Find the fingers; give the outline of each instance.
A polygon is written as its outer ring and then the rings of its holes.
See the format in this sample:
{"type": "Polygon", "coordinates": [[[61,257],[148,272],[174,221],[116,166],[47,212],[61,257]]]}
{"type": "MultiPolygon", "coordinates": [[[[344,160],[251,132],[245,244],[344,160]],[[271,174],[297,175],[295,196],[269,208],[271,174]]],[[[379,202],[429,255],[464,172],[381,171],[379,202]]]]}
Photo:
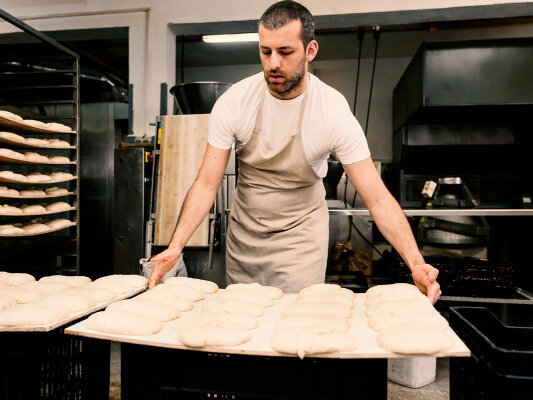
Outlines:
{"type": "Polygon", "coordinates": [[[154,261],[152,267],[151,276],[150,274],[149,283],[149,289],[151,289],[160,283],[162,276],[161,271],[162,273],[162,263],[157,261],[154,261]]]}
{"type": "Polygon", "coordinates": [[[440,285],[436,282],[433,282],[428,288],[427,292],[427,296],[432,303],[433,304],[437,303],[436,302],[440,297],[442,293],[440,289],[440,285]]]}

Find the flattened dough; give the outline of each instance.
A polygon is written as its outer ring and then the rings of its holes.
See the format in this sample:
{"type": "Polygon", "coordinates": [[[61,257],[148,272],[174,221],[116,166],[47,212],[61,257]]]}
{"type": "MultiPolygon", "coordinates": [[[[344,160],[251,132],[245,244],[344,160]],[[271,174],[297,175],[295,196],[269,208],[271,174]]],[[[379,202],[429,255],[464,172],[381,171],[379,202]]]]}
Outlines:
{"type": "Polygon", "coordinates": [[[428,355],[448,350],[453,345],[449,335],[441,330],[417,324],[405,324],[390,328],[379,333],[377,339],[378,343],[384,350],[401,354],[423,354],[428,355]]]}
{"type": "Polygon", "coordinates": [[[60,321],[68,316],[69,312],[64,308],[40,305],[32,304],[19,304],[0,312],[0,325],[14,327],[27,327],[48,325],[60,321]]]}
{"type": "Polygon", "coordinates": [[[273,302],[270,296],[263,294],[260,292],[256,292],[246,289],[236,289],[222,292],[218,297],[219,299],[224,300],[239,300],[249,302],[256,305],[260,307],[269,307],[273,305],[273,302]]]}
{"type": "Polygon", "coordinates": [[[178,340],[183,344],[189,347],[197,348],[204,347],[224,347],[237,346],[250,340],[251,336],[249,330],[240,325],[218,321],[220,322],[207,323],[191,322],[181,327],[178,331],[178,340]]]}
{"type": "Polygon", "coordinates": [[[90,308],[96,304],[90,297],[84,295],[68,293],[58,293],[58,294],[47,296],[42,299],[37,300],[35,304],[65,308],[71,313],[80,312],[84,311],[90,308]]]}
{"type": "Polygon", "coordinates": [[[248,283],[250,284],[242,283],[237,283],[235,284],[231,284],[226,287],[226,291],[238,290],[245,289],[251,290],[268,296],[273,300],[281,299],[283,296],[283,292],[281,289],[271,286],[264,286],[258,283],[248,283]]]}
{"type": "Polygon", "coordinates": [[[210,281],[193,278],[185,277],[171,277],[166,280],[164,284],[172,285],[176,284],[190,286],[206,294],[214,293],[218,291],[218,285],[215,283],[210,281]]]}
{"type": "Polygon", "coordinates": [[[323,315],[330,316],[342,317],[347,319],[351,317],[352,311],[350,307],[342,305],[338,303],[310,302],[304,303],[294,303],[286,308],[283,315],[298,314],[323,315]]]}
{"type": "Polygon", "coordinates": [[[46,276],[39,279],[39,282],[57,282],[66,284],[72,287],[80,287],[85,285],[91,282],[91,279],[85,276],[78,276],[56,275],[52,275],[50,276],[46,276]]]}
{"type": "Polygon", "coordinates": [[[124,300],[111,303],[105,310],[111,310],[126,311],[139,314],[153,318],[154,318],[162,322],[173,320],[179,317],[180,313],[175,307],[169,306],[164,304],[151,301],[138,299],[134,299],[124,300]]]}
{"type": "Polygon", "coordinates": [[[99,312],[91,315],[86,321],[86,327],[92,330],[119,335],[148,336],[157,333],[163,328],[162,322],[156,319],[139,314],[125,311],[109,310],[110,311],[99,312]]]}
{"type": "Polygon", "coordinates": [[[194,321],[199,323],[208,324],[229,323],[239,325],[247,329],[253,329],[257,327],[257,321],[255,317],[249,314],[242,312],[226,312],[222,311],[220,312],[205,312],[201,313],[195,317],[194,321]]]}
{"type": "Polygon", "coordinates": [[[227,312],[243,312],[249,314],[253,316],[258,317],[263,315],[263,308],[251,303],[239,300],[209,300],[204,305],[204,312],[221,312],[219,311],[227,312]]]}
{"type": "Polygon", "coordinates": [[[297,314],[285,315],[275,323],[274,330],[282,330],[288,328],[302,328],[311,327],[317,325],[324,325],[332,327],[332,332],[341,333],[347,333],[350,327],[348,320],[341,317],[337,317],[321,315],[297,314]]]}

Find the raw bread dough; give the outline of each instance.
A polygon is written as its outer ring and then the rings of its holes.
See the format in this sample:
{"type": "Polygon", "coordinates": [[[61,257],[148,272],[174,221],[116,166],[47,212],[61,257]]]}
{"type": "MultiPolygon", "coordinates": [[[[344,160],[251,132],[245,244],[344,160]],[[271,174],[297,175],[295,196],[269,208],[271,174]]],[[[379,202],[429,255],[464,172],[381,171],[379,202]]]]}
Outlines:
{"type": "Polygon", "coordinates": [[[15,300],[16,302],[19,298],[25,294],[26,290],[23,288],[16,286],[10,286],[2,289],[2,295],[7,296],[15,300]]]}
{"type": "Polygon", "coordinates": [[[373,329],[379,332],[396,326],[407,324],[416,324],[433,327],[434,329],[445,330],[449,327],[449,325],[446,319],[436,312],[433,313],[425,314],[397,315],[392,315],[383,313],[372,316],[368,320],[368,325],[373,329]]]}
{"type": "MultiPolygon", "coordinates": [[[[163,304],[172,307],[176,307],[178,298],[171,288],[164,285],[159,285],[135,297],[135,299],[151,301],[163,304]]],[[[192,301],[191,303],[191,309],[192,307],[192,301]]]]}
{"type": "Polygon", "coordinates": [[[26,139],[23,137],[14,133],[2,131],[1,133],[0,131],[0,138],[1,138],[12,141],[22,143],[24,143],[26,139]]]}
{"type": "Polygon", "coordinates": [[[354,299],[344,295],[332,293],[330,294],[319,294],[311,295],[309,294],[298,297],[295,301],[296,304],[311,302],[338,303],[343,306],[347,307],[354,308],[355,304],[354,299]]]}
{"type": "Polygon", "coordinates": [[[34,152],[25,152],[24,155],[25,160],[28,161],[42,163],[49,163],[49,158],[46,156],[44,156],[34,152]]]}
{"type": "Polygon", "coordinates": [[[252,303],[260,307],[269,307],[273,305],[273,302],[270,296],[268,296],[259,292],[255,292],[248,289],[236,289],[222,292],[218,297],[218,299],[225,300],[240,300],[252,303]]]}
{"type": "Polygon", "coordinates": [[[21,196],[40,196],[44,197],[46,195],[45,191],[37,189],[24,189],[19,192],[21,196]]]}
{"type": "Polygon", "coordinates": [[[7,204],[3,204],[1,205],[0,206],[0,215],[20,215],[23,213],[21,209],[17,207],[11,206],[7,204]]]}
{"type": "Polygon", "coordinates": [[[52,195],[56,196],[59,195],[68,194],[68,190],[64,188],[54,187],[56,186],[48,188],[45,189],[46,195],[52,195]]]}
{"type": "Polygon", "coordinates": [[[52,211],[65,211],[70,209],[71,207],[71,205],[69,203],[65,202],[56,202],[48,204],[45,207],[47,211],[51,212],[52,211]]]}
{"type": "Polygon", "coordinates": [[[165,284],[172,285],[176,284],[190,286],[206,294],[215,293],[218,289],[218,285],[215,283],[210,281],[192,278],[186,277],[173,277],[166,279],[165,284]]]}
{"type": "Polygon", "coordinates": [[[417,324],[406,324],[404,325],[395,326],[379,333],[377,339],[378,344],[386,351],[402,354],[432,354],[448,350],[453,345],[450,336],[445,332],[439,329],[417,324]]]}
{"type": "Polygon", "coordinates": [[[199,348],[200,347],[224,347],[237,346],[250,340],[251,336],[249,330],[239,325],[228,322],[216,321],[208,323],[202,323],[193,321],[179,328],[178,333],[178,340],[183,344],[189,347],[199,348]]]}
{"type": "Polygon", "coordinates": [[[392,290],[408,291],[415,292],[419,292],[418,288],[414,284],[400,283],[393,283],[395,284],[379,285],[369,288],[366,292],[366,297],[368,298],[377,295],[379,295],[384,292],[392,290]]]}
{"type": "Polygon", "coordinates": [[[175,307],[152,301],[138,299],[134,299],[118,301],[110,304],[105,310],[114,310],[131,312],[154,318],[162,322],[173,320],[179,317],[180,313],[175,307]]]}
{"type": "Polygon", "coordinates": [[[24,214],[37,214],[46,213],[46,208],[40,205],[25,205],[21,207],[21,209],[24,214]]]}
{"type": "Polygon", "coordinates": [[[46,140],[34,138],[26,138],[25,140],[25,144],[34,146],[39,147],[49,147],[49,142],[46,140]]]}
{"type": "Polygon", "coordinates": [[[48,129],[53,130],[59,132],[73,132],[73,131],[70,127],[59,123],[53,122],[46,124],[48,129]]]}
{"type": "Polygon", "coordinates": [[[35,120],[29,120],[24,119],[23,122],[27,125],[34,127],[45,129],[48,129],[47,124],[43,122],[35,120]]]}
{"type": "Polygon", "coordinates": [[[0,195],[3,196],[18,197],[20,194],[18,190],[12,189],[4,186],[0,186],[0,195]]]}
{"type": "Polygon", "coordinates": [[[71,288],[70,286],[64,283],[58,282],[46,282],[39,281],[35,282],[32,282],[28,284],[22,285],[21,287],[27,290],[33,290],[47,295],[51,295],[56,294],[62,292],[71,288]]]}
{"type": "Polygon", "coordinates": [[[253,316],[258,317],[263,315],[263,308],[251,303],[239,300],[216,300],[212,300],[205,302],[204,307],[204,312],[238,312],[243,312],[249,314],[253,316]]]}
{"type": "Polygon", "coordinates": [[[0,156],[18,160],[25,160],[25,156],[20,153],[17,152],[9,149],[4,148],[0,148],[0,156]]]}
{"type": "Polygon", "coordinates": [[[38,223],[34,223],[32,224],[26,225],[21,229],[24,229],[25,233],[30,234],[36,234],[45,233],[49,231],[50,231],[50,227],[44,224],[38,223]]]}
{"type": "Polygon", "coordinates": [[[93,288],[103,288],[112,290],[116,295],[120,294],[124,294],[133,291],[133,287],[131,285],[127,285],[118,281],[106,280],[100,280],[101,278],[88,284],[87,286],[93,288]]]}
{"type": "Polygon", "coordinates": [[[112,275],[108,275],[98,279],[100,281],[117,281],[126,285],[130,286],[134,288],[146,287],[148,283],[148,279],[140,275],[132,274],[114,274],[112,275]]]}
{"type": "Polygon", "coordinates": [[[416,299],[406,299],[395,301],[381,302],[373,306],[367,306],[365,313],[366,316],[369,316],[381,313],[392,313],[395,315],[412,313],[431,312],[436,311],[432,305],[426,297],[426,300],[416,299]]]}
{"type": "Polygon", "coordinates": [[[65,308],[71,313],[81,312],[86,310],[90,308],[95,305],[94,300],[87,296],[78,294],[66,293],[60,293],[52,295],[43,298],[34,303],[35,304],[59,307],[65,308]]]}
{"type": "Polygon", "coordinates": [[[26,273],[11,273],[2,271],[0,274],[0,283],[9,286],[17,286],[29,283],[30,282],[35,282],[35,278],[31,275],[26,273]]]}
{"type": "Polygon", "coordinates": [[[57,229],[64,228],[68,227],[72,225],[72,221],[71,221],[67,219],[55,219],[46,223],[46,225],[53,229],[57,229]]]}
{"type": "Polygon", "coordinates": [[[340,333],[344,333],[348,332],[350,326],[348,320],[341,317],[337,317],[321,315],[297,314],[285,315],[275,323],[274,330],[281,330],[287,328],[303,328],[318,325],[325,325],[331,327],[333,332],[340,333]]]}
{"type": "Polygon", "coordinates": [[[33,302],[46,296],[46,295],[42,293],[37,291],[25,290],[24,294],[23,294],[17,298],[17,303],[20,304],[25,304],[33,302]]]}
{"type": "Polygon", "coordinates": [[[68,157],[60,156],[49,156],[48,159],[49,163],[60,164],[70,163],[71,161],[68,157]]]}
{"type": "Polygon", "coordinates": [[[86,321],[86,328],[89,329],[117,335],[148,336],[157,333],[163,328],[162,322],[154,318],[131,312],[114,310],[99,312],[91,315],[86,321]]]}
{"type": "Polygon", "coordinates": [[[326,325],[316,325],[308,327],[300,327],[286,328],[274,331],[271,340],[271,348],[281,353],[296,354],[302,359],[307,355],[336,352],[345,352],[355,350],[356,346],[355,340],[349,335],[342,333],[335,333],[331,327],[326,325]]]}
{"type": "Polygon", "coordinates": [[[13,171],[3,170],[5,171],[0,171],[0,178],[8,179],[11,180],[15,181],[26,182],[27,180],[26,176],[24,176],[24,175],[12,172],[13,171]]]}
{"type": "Polygon", "coordinates": [[[42,182],[47,182],[52,180],[50,176],[46,174],[43,174],[39,172],[33,172],[33,173],[26,175],[26,178],[27,182],[33,182],[37,183],[42,182]]]}
{"type": "Polygon", "coordinates": [[[17,227],[11,226],[9,227],[0,227],[0,235],[6,235],[4,236],[13,235],[17,235],[26,234],[26,232],[22,229],[17,227]]]}
{"type": "Polygon", "coordinates": [[[85,285],[91,282],[91,278],[84,276],[78,276],[56,275],[52,275],[50,276],[46,276],[39,279],[39,282],[57,282],[66,284],[72,287],[80,287],[85,285]]]}
{"type": "Polygon", "coordinates": [[[257,327],[257,322],[256,317],[246,313],[242,312],[227,312],[222,311],[218,312],[203,312],[196,316],[193,321],[203,324],[208,324],[229,323],[239,325],[247,329],[253,329],[257,327]]]}
{"type": "Polygon", "coordinates": [[[49,147],[52,148],[69,148],[70,146],[69,142],[57,139],[48,139],[49,147]]]}
{"type": "Polygon", "coordinates": [[[352,311],[350,307],[342,305],[338,303],[314,302],[306,302],[304,303],[293,303],[284,311],[284,315],[299,314],[321,315],[330,316],[334,316],[348,319],[352,316],[352,311]]]}
{"type": "Polygon", "coordinates": [[[63,172],[52,172],[50,175],[51,179],[56,181],[61,180],[68,180],[73,178],[74,177],[71,173],[63,172]]]}
{"type": "Polygon", "coordinates": [[[0,295],[0,311],[2,311],[13,306],[17,304],[15,299],[14,299],[11,297],[4,295],[0,295]]]}
{"type": "MultiPolygon", "coordinates": [[[[163,286],[172,290],[175,295],[179,297],[185,298],[193,302],[198,301],[204,299],[205,295],[201,291],[194,288],[190,286],[179,284],[172,284],[167,286],[166,283],[163,286]]],[[[162,285],[157,285],[160,286],[162,285]]]]}
{"type": "Polygon", "coordinates": [[[5,326],[17,327],[28,326],[41,326],[55,323],[67,317],[69,313],[65,308],[32,304],[19,304],[0,312],[0,325],[5,326]]]}
{"type": "Polygon", "coordinates": [[[0,110],[0,117],[8,119],[13,121],[22,122],[23,120],[23,118],[16,114],[12,113],[8,111],[0,110]]]}
{"type": "Polygon", "coordinates": [[[271,286],[264,286],[258,283],[248,283],[250,284],[242,283],[237,283],[235,284],[231,284],[227,286],[225,290],[228,291],[246,289],[263,294],[269,296],[273,300],[281,299],[283,296],[283,292],[281,289],[271,286]]]}
{"type": "Polygon", "coordinates": [[[345,288],[341,288],[338,284],[327,284],[315,284],[303,289],[299,292],[298,297],[311,296],[320,295],[335,294],[335,295],[348,297],[349,299],[354,300],[355,298],[355,293],[350,290],[345,288]]]}
{"type": "Polygon", "coordinates": [[[107,302],[112,300],[117,296],[113,290],[105,288],[100,288],[84,286],[83,287],[68,289],[63,293],[70,293],[86,295],[92,299],[97,303],[107,302]]]}

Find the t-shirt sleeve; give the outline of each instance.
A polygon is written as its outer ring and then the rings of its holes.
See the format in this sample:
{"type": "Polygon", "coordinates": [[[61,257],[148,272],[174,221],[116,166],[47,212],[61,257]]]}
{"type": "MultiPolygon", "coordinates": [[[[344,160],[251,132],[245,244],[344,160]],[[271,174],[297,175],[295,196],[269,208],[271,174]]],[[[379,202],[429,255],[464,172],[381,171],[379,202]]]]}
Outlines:
{"type": "Polygon", "coordinates": [[[211,112],[209,121],[207,142],[212,146],[219,149],[230,149],[232,146],[235,139],[235,128],[236,122],[233,120],[236,114],[235,110],[231,111],[232,108],[231,103],[230,89],[221,96],[216,102],[211,112]]]}
{"type": "Polygon", "coordinates": [[[331,152],[335,154],[343,164],[351,164],[365,159],[371,156],[363,130],[350,109],[347,102],[343,99],[343,104],[338,104],[337,110],[332,127],[331,138],[331,152]]]}

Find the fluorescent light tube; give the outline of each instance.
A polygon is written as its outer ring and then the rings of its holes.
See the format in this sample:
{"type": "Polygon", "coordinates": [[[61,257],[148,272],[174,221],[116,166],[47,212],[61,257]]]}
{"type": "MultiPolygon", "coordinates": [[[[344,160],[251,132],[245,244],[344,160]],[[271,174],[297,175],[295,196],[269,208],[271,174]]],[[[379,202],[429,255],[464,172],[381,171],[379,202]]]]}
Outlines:
{"type": "Polygon", "coordinates": [[[241,34],[237,34],[215,35],[206,35],[202,36],[202,40],[207,43],[219,43],[242,42],[258,42],[259,38],[258,33],[245,33],[241,34]]]}

